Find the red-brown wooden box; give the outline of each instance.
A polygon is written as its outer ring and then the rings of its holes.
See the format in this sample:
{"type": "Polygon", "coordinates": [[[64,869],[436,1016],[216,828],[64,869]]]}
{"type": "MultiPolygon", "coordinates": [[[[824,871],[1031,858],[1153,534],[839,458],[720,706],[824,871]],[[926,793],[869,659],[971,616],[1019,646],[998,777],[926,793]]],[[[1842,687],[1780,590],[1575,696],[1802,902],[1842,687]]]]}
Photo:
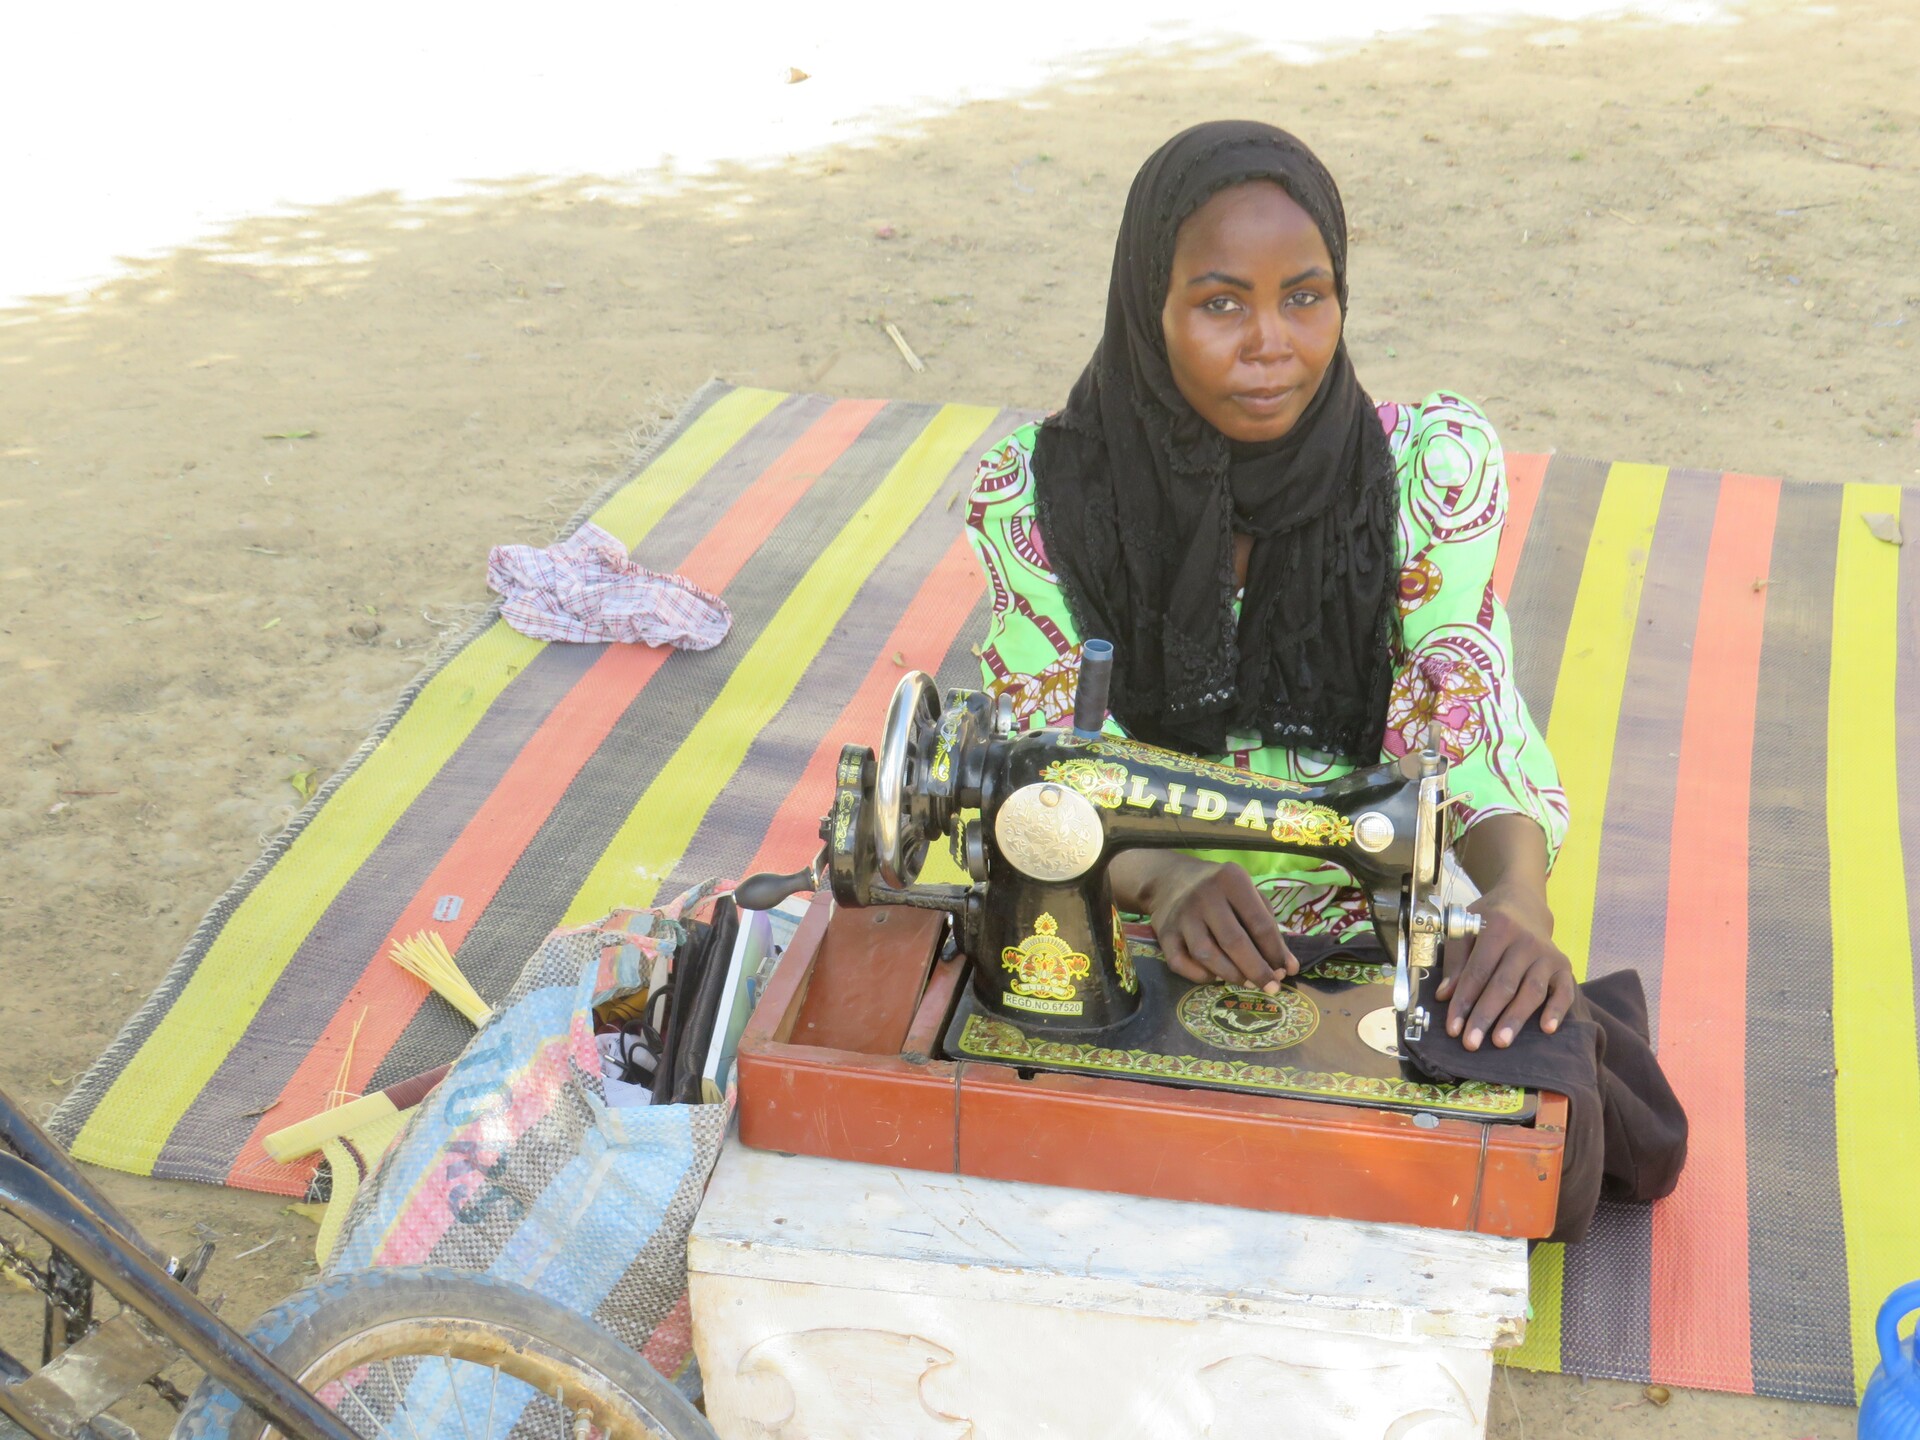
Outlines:
{"type": "Polygon", "coordinates": [[[935,959],[942,917],[901,908],[838,909],[822,894],[803,923],[743,1034],[738,1050],[738,1108],[742,1140],[759,1148],[912,1168],[1298,1213],[1525,1237],[1544,1237],[1554,1227],[1567,1101],[1547,1092],[1530,1124],[1492,1124],[1394,1111],[1067,1074],[1022,1074],[1011,1065],[932,1059],[967,962],[935,959]]]}

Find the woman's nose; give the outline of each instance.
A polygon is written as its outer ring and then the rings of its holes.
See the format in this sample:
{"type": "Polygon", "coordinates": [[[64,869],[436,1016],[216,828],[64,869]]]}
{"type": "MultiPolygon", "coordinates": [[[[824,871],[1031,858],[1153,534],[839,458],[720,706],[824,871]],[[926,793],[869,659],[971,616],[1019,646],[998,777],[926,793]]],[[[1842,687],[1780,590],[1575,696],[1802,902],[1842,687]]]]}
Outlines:
{"type": "Polygon", "coordinates": [[[1286,358],[1291,350],[1291,332],[1284,319],[1278,312],[1256,311],[1254,323],[1243,354],[1243,359],[1253,363],[1268,363],[1286,358]]]}

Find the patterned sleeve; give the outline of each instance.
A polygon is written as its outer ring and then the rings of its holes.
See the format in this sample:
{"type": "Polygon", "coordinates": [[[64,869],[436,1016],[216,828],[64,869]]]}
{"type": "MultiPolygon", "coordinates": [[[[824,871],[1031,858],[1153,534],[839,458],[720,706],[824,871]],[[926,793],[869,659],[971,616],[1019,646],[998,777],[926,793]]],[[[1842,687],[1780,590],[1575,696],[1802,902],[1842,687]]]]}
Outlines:
{"type": "Polygon", "coordinates": [[[1036,425],[1027,425],[982,457],[969,498],[967,534],[990,591],[991,611],[986,635],[978,644],[984,688],[991,694],[1007,693],[1013,696],[1016,720],[1023,725],[1061,724],[1072,715],[1078,672],[1078,641],[1036,525],[1031,460],[1036,425]]]}
{"type": "Polygon", "coordinates": [[[1565,835],[1570,814],[1554,761],[1515,684],[1508,616],[1491,583],[1508,500],[1503,454],[1493,428],[1477,406],[1448,392],[1436,392],[1419,405],[1401,408],[1392,447],[1400,458],[1402,566],[1400,600],[1405,657],[1396,670],[1383,747],[1396,756],[1418,748],[1430,722],[1439,721],[1451,759],[1450,788],[1469,797],[1462,807],[1467,825],[1492,814],[1515,813],[1531,816],[1545,832],[1550,865],[1565,835]]]}

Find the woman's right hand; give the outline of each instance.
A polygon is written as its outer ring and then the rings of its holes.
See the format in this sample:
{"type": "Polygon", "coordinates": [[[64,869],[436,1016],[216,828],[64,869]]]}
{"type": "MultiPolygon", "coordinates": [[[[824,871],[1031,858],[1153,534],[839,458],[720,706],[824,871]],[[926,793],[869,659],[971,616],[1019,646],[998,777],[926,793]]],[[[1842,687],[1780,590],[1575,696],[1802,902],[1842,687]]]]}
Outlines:
{"type": "Polygon", "coordinates": [[[1120,908],[1149,915],[1169,969],[1194,983],[1222,980],[1277,992],[1281,978],[1298,972],[1298,963],[1285,944],[1280,928],[1246,870],[1235,863],[1206,861],[1176,852],[1142,850],[1119,853],[1110,864],[1109,874],[1120,908]]]}

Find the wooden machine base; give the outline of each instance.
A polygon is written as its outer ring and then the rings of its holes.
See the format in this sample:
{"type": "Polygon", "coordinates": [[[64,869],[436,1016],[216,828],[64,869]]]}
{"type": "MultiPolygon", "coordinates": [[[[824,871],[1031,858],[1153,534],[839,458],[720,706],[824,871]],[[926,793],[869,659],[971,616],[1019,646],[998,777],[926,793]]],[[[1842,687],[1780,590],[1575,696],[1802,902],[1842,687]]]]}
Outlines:
{"type": "Polygon", "coordinates": [[[934,1059],[965,972],[965,960],[935,958],[944,917],[908,908],[838,909],[823,892],[807,916],[744,1032],[737,1052],[740,1138],[757,1148],[917,1169],[1303,1214],[1533,1238],[1551,1233],[1557,1204],[1566,1114],[1565,1098],[1544,1092],[1530,1124],[1508,1124],[1071,1074],[1028,1072],[990,1061],[934,1059]]]}

